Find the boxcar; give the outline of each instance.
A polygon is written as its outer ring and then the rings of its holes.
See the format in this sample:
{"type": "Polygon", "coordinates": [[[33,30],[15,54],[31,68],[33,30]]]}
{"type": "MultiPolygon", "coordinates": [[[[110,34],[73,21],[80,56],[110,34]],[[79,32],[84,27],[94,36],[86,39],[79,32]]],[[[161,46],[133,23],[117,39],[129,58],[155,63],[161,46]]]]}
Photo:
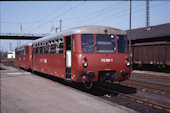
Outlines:
{"type": "Polygon", "coordinates": [[[151,42],[141,43],[137,43],[132,46],[133,62],[135,64],[140,66],[145,65],[160,66],[165,67],[169,67],[170,65],[170,42],[162,41],[158,41],[160,42],[151,42]]]}
{"type": "Polygon", "coordinates": [[[48,74],[62,78],[66,80],[70,80],[76,82],[82,82],[86,88],[91,88],[94,81],[95,82],[102,81],[107,82],[120,81],[125,80],[129,78],[131,69],[130,58],[128,53],[127,42],[126,32],[121,30],[109,27],[97,26],[88,26],[82,27],[73,28],[52,36],[47,36],[37,40],[33,44],[33,56],[32,63],[33,61],[32,70],[48,74]]]}
{"type": "Polygon", "coordinates": [[[32,43],[28,43],[30,44],[27,44],[16,47],[15,52],[15,65],[22,68],[27,69],[31,69],[32,59],[32,43]]]}

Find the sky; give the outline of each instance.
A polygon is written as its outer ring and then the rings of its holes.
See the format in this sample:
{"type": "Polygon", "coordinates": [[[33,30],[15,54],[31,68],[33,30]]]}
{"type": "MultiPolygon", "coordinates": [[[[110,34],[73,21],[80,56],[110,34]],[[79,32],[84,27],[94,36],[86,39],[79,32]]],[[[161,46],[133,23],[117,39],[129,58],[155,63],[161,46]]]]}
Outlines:
{"type": "MultiPolygon", "coordinates": [[[[99,25],[112,27],[124,30],[129,30],[129,7],[130,1],[4,1],[0,3],[0,33],[29,33],[38,34],[47,33],[52,34],[56,33],[55,29],[59,27],[60,24],[59,21],[62,20],[62,31],[73,27],[93,25],[99,25]]],[[[161,24],[170,23],[170,1],[156,1],[152,0],[150,3],[150,25],[152,26],[161,24]]],[[[138,28],[146,26],[146,1],[132,1],[132,29],[138,28]]],[[[17,45],[17,40],[0,40],[0,51],[10,51],[10,43],[13,51],[17,45]]],[[[33,41],[20,41],[21,45],[33,41]]]]}

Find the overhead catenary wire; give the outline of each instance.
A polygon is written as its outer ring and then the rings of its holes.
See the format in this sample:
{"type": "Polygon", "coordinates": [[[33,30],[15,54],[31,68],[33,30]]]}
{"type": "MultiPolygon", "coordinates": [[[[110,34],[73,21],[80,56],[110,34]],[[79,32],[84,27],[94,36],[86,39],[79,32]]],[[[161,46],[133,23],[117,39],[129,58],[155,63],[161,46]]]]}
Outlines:
{"type": "Polygon", "coordinates": [[[122,1],[120,4],[120,2],[117,4],[113,4],[108,7],[100,9],[91,13],[89,14],[91,15],[84,15],[77,17],[71,20],[73,20],[73,21],[77,19],[81,20],[77,23],[77,25],[81,23],[87,23],[87,21],[92,19],[96,17],[102,16],[106,14],[109,14],[107,13],[112,11],[117,7],[113,7],[116,6],[121,5],[122,1]],[[82,18],[82,20],[79,19],[82,18]],[[84,18],[85,17],[87,18],[84,18]]]}
{"type": "MultiPolygon", "coordinates": [[[[66,2],[62,4],[54,10],[53,10],[49,13],[46,15],[42,17],[37,21],[35,22],[38,23],[43,23],[43,24],[47,22],[49,21],[44,22],[40,22],[43,21],[47,18],[53,14],[57,11],[60,11],[63,7],[64,6],[65,6],[69,3],[67,2],[66,2]]],[[[30,27],[34,26],[34,25],[33,23],[30,27]]],[[[29,31],[28,29],[27,31],[29,31]]],[[[32,31],[31,29],[30,31],[32,31]]]]}
{"type": "MultiPolygon", "coordinates": [[[[78,19],[87,17],[90,18],[88,17],[93,17],[95,15],[99,15],[97,14],[105,11],[108,10],[113,10],[113,6],[117,5],[115,4],[111,4],[113,5],[108,6],[105,8],[103,8],[93,12],[90,12],[90,14],[88,13],[74,17],[70,18],[63,19],[66,21],[70,20],[68,21],[73,20],[74,20],[78,18],[80,18],[78,19]],[[90,15],[91,16],[89,16],[89,15],[90,15]]],[[[119,2],[119,4],[120,4],[120,3],[119,2]]]]}
{"type": "MultiPolygon", "coordinates": [[[[115,17],[117,18],[118,17],[125,16],[124,13],[124,12],[128,12],[129,13],[125,13],[128,15],[130,13],[128,11],[130,10],[125,9],[128,7],[124,7],[126,8],[122,10],[126,10],[122,13],[120,12],[123,12],[119,10],[119,11],[115,13],[110,16],[111,15],[108,15],[109,17],[104,17],[108,20],[104,21],[104,23],[109,21],[109,18],[112,20],[114,16],[115,17]],[[117,16],[117,14],[120,14],[122,16],[117,16]]],[[[86,23],[90,21],[95,21],[93,20],[97,21],[95,20],[100,18],[99,17],[103,16],[103,14],[98,15],[100,16],[96,16],[92,19],[90,19],[86,20],[86,23]]],[[[138,5],[134,7],[140,6],[138,5]]],[[[127,3],[127,5],[128,5],[128,4],[127,3]]]]}
{"type": "MultiPolygon", "coordinates": [[[[128,8],[124,7],[123,7],[118,10],[114,10],[114,8],[112,10],[111,4],[109,5],[111,6],[104,7],[100,7],[100,9],[96,11],[92,10],[90,12],[86,13],[82,12],[84,13],[74,16],[71,15],[73,14],[69,12],[67,14],[63,15],[59,18],[57,18],[49,22],[49,20],[46,20],[50,17],[47,18],[42,19],[40,17],[41,21],[37,21],[14,22],[4,21],[3,23],[1,20],[1,24],[17,24],[17,26],[21,23],[23,23],[24,27],[24,31],[25,33],[25,28],[28,28],[28,25],[31,24],[36,25],[40,26],[41,24],[45,25],[33,31],[36,31],[36,33],[39,29],[43,30],[47,29],[48,26],[50,31],[52,25],[49,26],[49,23],[56,22],[58,23],[59,19],[61,19],[64,21],[63,25],[63,29],[74,26],[80,26],[90,24],[95,24],[112,25],[126,25],[125,23],[128,21],[124,20],[120,22],[119,19],[123,18],[127,18],[126,17],[128,14],[126,10],[128,8]],[[112,11],[108,12],[106,11],[113,10],[113,12],[112,11]],[[117,21],[115,22],[109,22],[111,21],[117,21]],[[25,24],[28,24],[26,27],[25,24]],[[72,16],[68,16],[69,15],[70,15],[72,16]],[[68,18],[63,18],[66,17],[68,18]],[[69,18],[70,17],[72,18],[69,18]]],[[[164,4],[168,5],[170,2],[162,2],[158,3],[151,1],[151,24],[153,25],[154,23],[152,22],[159,22],[160,24],[162,23],[158,21],[161,20],[165,20],[168,22],[165,18],[169,18],[165,15],[165,17],[163,14],[168,14],[168,9],[167,12],[160,13],[161,11],[160,9],[159,14],[163,16],[158,16],[157,12],[152,12],[153,8],[156,9],[155,7],[159,7],[160,5],[164,4]],[[153,4],[152,4],[153,2],[155,3],[153,4]],[[152,14],[154,13],[154,15],[152,14]]],[[[146,11],[145,10],[145,9],[138,11],[140,10],[137,10],[142,8],[142,4],[140,4],[141,6],[134,8],[135,4],[133,7],[133,16],[135,13],[135,17],[132,17],[138,20],[134,20],[137,26],[137,24],[139,25],[136,21],[141,22],[143,27],[143,18],[145,16],[142,16],[142,18],[138,18],[137,14],[138,15],[141,15],[141,12],[144,15],[142,11],[146,11]]],[[[66,7],[68,8],[64,7],[60,8],[60,12],[61,10],[67,8],[63,11],[57,14],[59,15],[70,8],[66,7]]],[[[57,15],[54,15],[51,10],[51,12],[50,16],[51,17],[53,17],[57,15]]],[[[35,28],[32,26],[31,25],[31,29],[35,28]]],[[[52,19],[54,18],[50,18],[50,20],[52,19]]],[[[145,3],[145,0],[144,2],[141,3],[145,3]]],[[[117,3],[120,4],[120,2],[117,3]]],[[[136,26],[135,25],[131,25],[134,26],[136,26]]],[[[125,4],[124,1],[123,3],[125,4]]],[[[57,9],[59,8],[58,6],[57,9]]],[[[138,3],[137,1],[136,3],[138,3]]],[[[156,8],[158,9],[160,8],[156,8]]],[[[38,26],[35,26],[36,27],[38,26]]]]}
{"type": "Polygon", "coordinates": [[[80,6],[84,3],[84,1],[80,3],[75,5],[75,6],[72,7],[58,15],[46,22],[46,23],[42,24],[35,28],[30,31],[31,32],[41,28],[46,25],[47,25],[47,23],[49,23],[64,15],[76,8],[80,6]]]}
{"type": "MultiPolygon", "coordinates": [[[[129,15],[129,12],[125,11],[126,12],[128,13],[123,14],[125,13],[120,13],[120,15],[118,17],[116,14],[112,16],[111,19],[106,18],[108,19],[105,21],[101,20],[103,21],[100,21],[100,23],[105,23],[109,21],[112,21],[114,19],[112,17],[115,16],[114,18],[115,19],[129,15]]],[[[138,8],[140,9],[134,10],[140,12],[144,10],[142,9],[141,8],[141,7],[138,8]]],[[[154,7],[155,7],[165,4],[163,3],[161,4],[154,5],[154,7]]],[[[98,17],[94,19],[96,21],[97,18],[98,20],[98,17]]],[[[137,6],[134,6],[136,7],[139,6],[138,4],[137,6]]],[[[121,24],[124,24],[122,21],[121,24]]],[[[87,22],[88,20],[86,20],[86,24],[87,22]]],[[[115,24],[119,24],[121,23],[117,23],[115,24]]],[[[90,21],[93,21],[91,20],[93,19],[89,20],[90,21]]],[[[134,7],[133,7],[133,8],[134,8],[134,7]]]]}

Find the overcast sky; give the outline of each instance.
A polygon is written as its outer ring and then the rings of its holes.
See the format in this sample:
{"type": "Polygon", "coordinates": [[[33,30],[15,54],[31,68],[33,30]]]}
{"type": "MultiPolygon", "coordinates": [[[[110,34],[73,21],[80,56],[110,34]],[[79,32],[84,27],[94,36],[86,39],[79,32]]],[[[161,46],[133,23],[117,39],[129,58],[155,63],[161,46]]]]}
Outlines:
{"type": "MultiPolygon", "coordinates": [[[[15,1],[13,2],[0,2],[0,15],[1,20],[0,23],[1,29],[1,33],[34,33],[32,34],[39,33],[51,33],[51,34],[55,33],[55,28],[59,26],[59,20],[62,20],[62,30],[68,29],[73,27],[82,26],[93,25],[97,25],[108,26],[124,30],[127,30],[129,27],[129,1],[77,1],[79,2],[73,1],[59,1],[53,2],[55,1],[44,2],[40,1],[32,2],[34,1],[27,2],[15,1]]],[[[150,25],[152,26],[166,23],[170,23],[170,1],[150,1],[150,25]]],[[[132,29],[136,28],[145,27],[146,7],[146,1],[132,1],[132,29]]],[[[1,40],[1,50],[8,51],[10,43],[12,44],[13,51],[17,44],[15,40],[1,40]]],[[[21,45],[22,44],[33,41],[21,41],[21,45]]]]}

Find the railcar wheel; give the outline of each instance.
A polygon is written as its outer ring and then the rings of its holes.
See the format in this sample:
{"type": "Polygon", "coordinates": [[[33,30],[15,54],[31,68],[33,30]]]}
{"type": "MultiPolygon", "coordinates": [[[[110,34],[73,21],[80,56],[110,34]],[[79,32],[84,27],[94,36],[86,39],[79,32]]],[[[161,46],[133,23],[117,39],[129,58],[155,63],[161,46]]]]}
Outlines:
{"type": "Polygon", "coordinates": [[[88,78],[85,74],[82,78],[84,86],[86,89],[91,89],[93,85],[93,81],[92,83],[89,78],[88,78]]]}
{"type": "Polygon", "coordinates": [[[93,84],[92,82],[85,82],[84,85],[85,88],[90,89],[92,88],[93,84]]]}

